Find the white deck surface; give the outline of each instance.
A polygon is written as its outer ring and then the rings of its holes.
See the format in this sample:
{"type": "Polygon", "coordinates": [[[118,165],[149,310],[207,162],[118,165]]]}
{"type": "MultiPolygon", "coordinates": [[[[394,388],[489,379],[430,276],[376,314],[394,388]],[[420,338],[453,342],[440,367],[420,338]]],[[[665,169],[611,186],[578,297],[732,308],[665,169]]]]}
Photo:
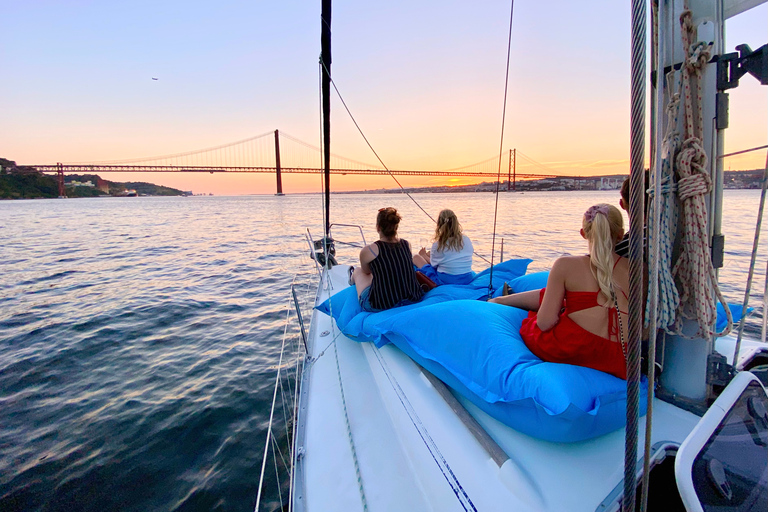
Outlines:
{"type": "MultiPolygon", "coordinates": [[[[506,427],[463,399],[464,405],[512,459],[499,468],[410,359],[393,345],[377,349],[371,343],[358,343],[341,335],[329,317],[316,311],[312,318],[310,354],[320,358],[311,365],[304,428],[303,482],[297,482],[296,494],[307,511],[363,510],[361,485],[369,511],[437,510],[594,511],[623,479],[624,429],[581,443],[562,444],[538,440],[506,427]],[[339,371],[360,474],[356,471],[339,380],[339,371]]],[[[698,417],[657,400],[654,406],[653,444],[664,440],[679,445],[698,422],[698,417]]],[[[348,266],[336,266],[330,274],[335,294],[347,286],[348,266]]],[[[328,297],[327,290],[320,290],[317,305],[328,297]]],[[[644,417],[641,419],[640,446],[643,444],[644,417]]]]}

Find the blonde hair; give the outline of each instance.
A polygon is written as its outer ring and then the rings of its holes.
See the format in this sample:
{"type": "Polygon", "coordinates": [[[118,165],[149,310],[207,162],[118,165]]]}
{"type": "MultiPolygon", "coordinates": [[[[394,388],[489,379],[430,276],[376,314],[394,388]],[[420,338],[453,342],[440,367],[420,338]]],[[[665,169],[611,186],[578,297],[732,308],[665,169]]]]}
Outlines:
{"type": "Polygon", "coordinates": [[[592,272],[597,281],[601,292],[608,298],[613,298],[614,294],[613,285],[613,257],[615,245],[623,234],[623,218],[619,210],[611,205],[603,203],[592,206],[585,212],[582,225],[585,237],[590,243],[590,259],[592,272]]]}
{"type": "Polygon", "coordinates": [[[459,251],[463,248],[463,239],[462,228],[454,212],[449,209],[445,209],[440,212],[438,218],[434,238],[438,245],[438,251],[442,251],[447,248],[459,251]]]}

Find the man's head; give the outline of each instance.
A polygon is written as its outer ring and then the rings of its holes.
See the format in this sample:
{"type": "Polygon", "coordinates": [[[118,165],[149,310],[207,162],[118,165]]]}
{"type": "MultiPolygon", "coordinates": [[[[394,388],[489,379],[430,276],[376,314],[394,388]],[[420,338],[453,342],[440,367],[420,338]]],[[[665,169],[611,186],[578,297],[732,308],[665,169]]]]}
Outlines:
{"type": "MultiPolygon", "coordinates": [[[[619,203],[622,209],[629,212],[630,200],[630,177],[627,177],[622,184],[620,191],[621,198],[619,203]]],[[[649,171],[645,169],[644,174],[645,202],[645,211],[647,214],[650,198],[648,194],[649,182],[649,171]]]]}
{"type": "Polygon", "coordinates": [[[630,179],[631,178],[627,177],[622,184],[620,191],[621,198],[619,204],[623,210],[628,211],[629,209],[629,199],[630,183],[630,179]]]}

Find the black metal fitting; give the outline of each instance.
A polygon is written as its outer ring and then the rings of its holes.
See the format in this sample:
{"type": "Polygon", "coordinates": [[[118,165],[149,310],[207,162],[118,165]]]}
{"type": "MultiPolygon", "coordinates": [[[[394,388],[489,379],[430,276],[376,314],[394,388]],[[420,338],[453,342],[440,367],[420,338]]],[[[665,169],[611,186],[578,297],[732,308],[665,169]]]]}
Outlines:
{"type": "Polygon", "coordinates": [[[728,385],[735,375],[735,371],[733,366],[727,363],[726,357],[720,353],[714,352],[708,356],[707,367],[707,383],[711,385],[722,386],[724,387],[728,385]]]}
{"type": "Polygon", "coordinates": [[[768,85],[768,45],[764,45],[754,51],[746,44],[741,44],[736,47],[737,52],[731,53],[720,56],[717,62],[717,90],[722,91],[737,87],[740,78],[748,73],[755,77],[762,85],[768,85]]]}
{"type": "Polygon", "coordinates": [[[314,241],[314,251],[310,253],[310,256],[318,262],[321,266],[325,267],[327,261],[329,264],[329,268],[338,264],[335,258],[336,251],[334,241],[332,238],[326,237],[321,238],[321,239],[314,241]]]}

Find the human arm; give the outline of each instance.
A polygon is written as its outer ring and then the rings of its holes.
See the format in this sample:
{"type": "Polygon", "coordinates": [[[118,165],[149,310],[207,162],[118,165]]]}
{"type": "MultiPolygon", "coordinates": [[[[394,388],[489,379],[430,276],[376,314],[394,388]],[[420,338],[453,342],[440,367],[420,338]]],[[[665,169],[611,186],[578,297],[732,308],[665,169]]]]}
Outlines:
{"type": "Polygon", "coordinates": [[[419,250],[418,255],[421,257],[427,262],[425,263],[431,264],[431,255],[430,251],[428,251],[423,247],[419,250]]]}
{"type": "Polygon", "coordinates": [[[565,281],[569,265],[567,258],[559,258],[553,265],[548,277],[547,286],[537,314],[537,325],[542,331],[546,331],[552,328],[558,323],[561,309],[562,309],[565,292],[565,281]]]}
{"type": "Polygon", "coordinates": [[[426,252],[429,254],[429,262],[436,270],[443,261],[444,259],[444,252],[439,250],[438,251],[438,246],[437,242],[434,242],[431,247],[431,250],[426,252]]]}
{"type": "Polygon", "coordinates": [[[378,246],[374,243],[366,246],[361,250],[360,255],[360,267],[363,273],[368,274],[372,274],[372,271],[370,267],[370,263],[378,254],[378,246]]]}
{"type": "Polygon", "coordinates": [[[531,290],[526,292],[514,293],[510,295],[496,297],[488,300],[490,302],[515,307],[531,311],[538,311],[539,307],[540,290],[531,290]]]}

